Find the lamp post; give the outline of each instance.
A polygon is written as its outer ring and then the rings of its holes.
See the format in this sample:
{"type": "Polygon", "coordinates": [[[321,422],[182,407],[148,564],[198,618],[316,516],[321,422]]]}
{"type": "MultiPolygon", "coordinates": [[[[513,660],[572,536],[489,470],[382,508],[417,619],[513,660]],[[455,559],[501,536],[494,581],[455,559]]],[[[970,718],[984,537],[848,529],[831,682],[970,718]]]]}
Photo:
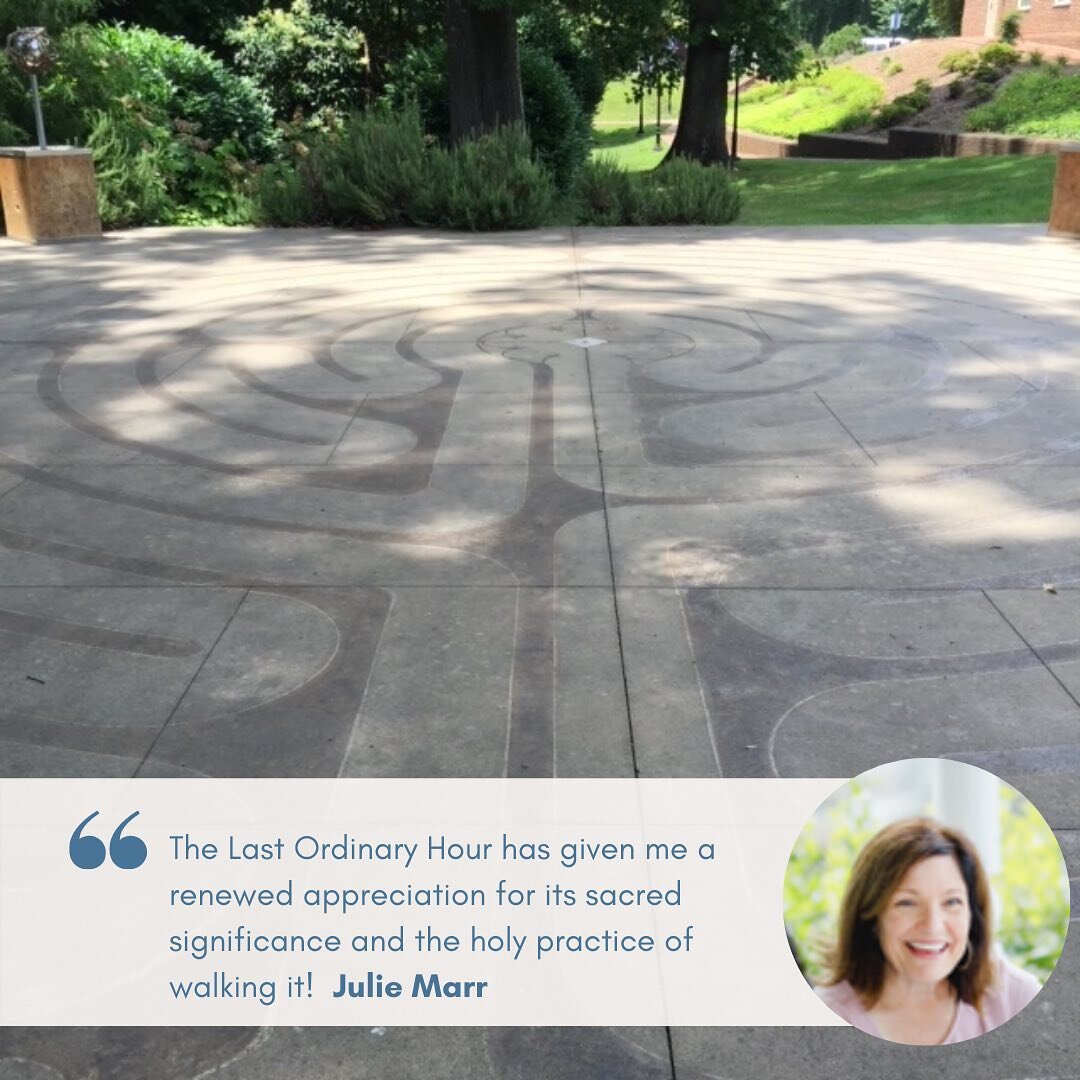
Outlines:
{"type": "Polygon", "coordinates": [[[8,36],[5,52],[15,68],[30,78],[32,99],[39,150],[47,150],[47,145],[38,84],[38,75],[46,73],[55,63],[55,54],[50,38],[43,27],[20,28],[8,36]]]}
{"type": "Polygon", "coordinates": [[[740,53],[738,45],[732,47],[732,65],[734,73],[734,109],[732,131],[732,145],[729,157],[729,171],[735,172],[738,164],[739,105],[740,93],[740,53]]]}

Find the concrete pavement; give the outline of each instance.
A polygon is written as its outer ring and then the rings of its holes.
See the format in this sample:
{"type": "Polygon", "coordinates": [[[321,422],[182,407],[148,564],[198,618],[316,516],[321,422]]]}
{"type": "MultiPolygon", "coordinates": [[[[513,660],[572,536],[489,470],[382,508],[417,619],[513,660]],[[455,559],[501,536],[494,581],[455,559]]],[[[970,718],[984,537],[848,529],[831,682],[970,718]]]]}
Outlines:
{"type": "MultiPolygon", "coordinates": [[[[1073,872],[1080,875],[1080,246],[1025,227],[553,230],[517,235],[147,230],[85,244],[31,248],[0,242],[0,774],[8,776],[846,776],[903,756],[949,756],[991,769],[1029,795],[1059,833],[1073,872]]],[[[491,1078],[930,1077],[941,1068],[940,1053],[876,1043],[851,1030],[686,1030],[0,1030],[0,1080],[491,1078]]],[[[1056,977],[1020,1019],[948,1057],[952,1077],[997,1080],[1076,1075],[1079,942],[1070,941],[1056,977]]]]}

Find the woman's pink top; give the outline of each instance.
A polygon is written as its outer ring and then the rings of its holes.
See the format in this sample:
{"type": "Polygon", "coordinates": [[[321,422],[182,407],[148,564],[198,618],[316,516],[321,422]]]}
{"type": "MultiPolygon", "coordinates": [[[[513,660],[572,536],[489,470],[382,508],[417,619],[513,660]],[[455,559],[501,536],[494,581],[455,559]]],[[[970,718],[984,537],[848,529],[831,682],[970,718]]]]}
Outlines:
{"type": "MultiPolygon", "coordinates": [[[[1029,1004],[1041,988],[1039,982],[1030,974],[1017,968],[1007,961],[998,960],[997,980],[985,997],[981,1013],[968,1003],[960,1002],[953,1025],[941,1045],[959,1043],[986,1033],[1009,1020],[1029,1004]]],[[[816,993],[834,1012],[853,1026],[870,1035],[883,1038],[869,1013],[849,983],[843,982],[833,986],[817,988],[816,993]]]]}

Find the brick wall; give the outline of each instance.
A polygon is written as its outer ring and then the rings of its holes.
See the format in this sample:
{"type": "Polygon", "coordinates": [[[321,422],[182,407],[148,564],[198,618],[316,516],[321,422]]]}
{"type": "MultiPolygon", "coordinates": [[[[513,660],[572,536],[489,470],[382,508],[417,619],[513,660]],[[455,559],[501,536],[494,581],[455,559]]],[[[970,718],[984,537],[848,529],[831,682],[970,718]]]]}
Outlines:
{"type": "MultiPolygon", "coordinates": [[[[1073,0],[1068,4],[1055,4],[1054,0],[1030,0],[1030,9],[1026,11],[1020,9],[1016,0],[998,0],[998,26],[1004,17],[1014,12],[1020,12],[1022,19],[1021,28],[1023,40],[1028,43],[1056,45],[1063,47],[1077,47],[1075,43],[1080,41],[1080,0],[1073,0]]],[[[965,5],[962,32],[963,36],[980,37],[985,35],[988,7],[995,0],[967,0],[965,5]]]]}
{"type": "Polygon", "coordinates": [[[982,37],[985,33],[987,10],[989,0],[966,0],[963,17],[961,32],[964,37],[982,37]]]}

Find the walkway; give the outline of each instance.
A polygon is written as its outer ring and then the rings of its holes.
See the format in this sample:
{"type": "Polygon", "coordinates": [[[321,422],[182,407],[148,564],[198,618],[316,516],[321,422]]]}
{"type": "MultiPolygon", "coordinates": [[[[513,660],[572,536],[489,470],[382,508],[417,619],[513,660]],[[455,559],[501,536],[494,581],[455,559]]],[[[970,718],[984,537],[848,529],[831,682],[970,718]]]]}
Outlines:
{"type": "MultiPolygon", "coordinates": [[[[549,231],[513,236],[154,230],[38,250],[0,241],[0,773],[42,776],[848,776],[897,757],[946,755],[988,767],[1023,790],[1047,815],[1080,870],[1080,249],[1030,227],[549,231]]],[[[2,1080],[195,1080],[663,1079],[936,1077],[939,1055],[877,1044],[849,1030],[218,1030],[0,1031],[2,1080]]],[[[1005,1030],[949,1054],[949,1080],[1063,1077],[1077,1071],[1080,941],[1071,941],[1055,979],[1033,1007],[1005,1030]]]]}

